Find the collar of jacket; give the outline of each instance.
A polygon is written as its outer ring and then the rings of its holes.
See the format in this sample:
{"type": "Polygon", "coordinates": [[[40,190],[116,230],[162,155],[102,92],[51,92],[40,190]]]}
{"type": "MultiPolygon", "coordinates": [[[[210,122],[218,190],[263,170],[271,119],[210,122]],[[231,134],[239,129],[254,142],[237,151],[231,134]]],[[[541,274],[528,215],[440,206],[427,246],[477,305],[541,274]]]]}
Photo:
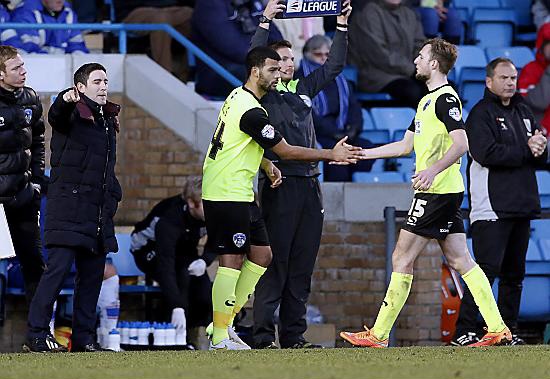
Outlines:
{"type": "Polygon", "coordinates": [[[55,18],[56,18],[63,13],[66,9],[65,3],[60,11],[52,11],[47,8],[43,5],[42,1],[41,1],[36,5],[40,8],[37,9],[39,10],[43,13],[47,14],[55,18]]]}
{"type": "Polygon", "coordinates": [[[95,116],[99,116],[101,113],[101,108],[103,108],[103,113],[104,117],[114,116],[115,117],[119,115],[120,109],[120,105],[116,104],[109,101],[102,107],[98,104],[81,93],[80,96],[81,100],[77,103],[76,107],[78,111],[81,118],[85,119],[89,119],[95,122],[95,116]]]}
{"type": "Polygon", "coordinates": [[[495,103],[499,106],[506,109],[512,108],[514,107],[519,103],[523,101],[523,97],[518,93],[516,92],[511,99],[509,105],[506,106],[502,104],[500,97],[499,97],[493,93],[486,87],[485,90],[484,95],[484,99],[487,99],[495,103]]]}
{"type": "Polygon", "coordinates": [[[0,88],[0,99],[5,102],[8,103],[16,103],[23,91],[23,88],[19,88],[13,91],[10,91],[1,87],[0,88]]]}
{"type": "Polygon", "coordinates": [[[290,80],[289,82],[285,83],[284,83],[279,78],[279,81],[276,87],[276,91],[279,92],[289,92],[296,93],[297,86],[299,81],[299,79],[290,80]]]}

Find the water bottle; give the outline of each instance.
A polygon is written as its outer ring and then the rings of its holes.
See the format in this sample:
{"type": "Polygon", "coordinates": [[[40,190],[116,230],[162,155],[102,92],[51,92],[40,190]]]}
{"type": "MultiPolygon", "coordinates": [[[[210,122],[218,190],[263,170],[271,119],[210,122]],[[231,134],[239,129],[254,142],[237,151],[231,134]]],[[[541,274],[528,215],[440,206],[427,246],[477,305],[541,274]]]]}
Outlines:
{"type": "Polygon", "coordinates": [[[121,344],[129,344],[129,322],[124,321],[120,323],[121,325],[120,329],[121,339],[121,344]]]}
{"type": "Polygon", "coordinates": [[[154,334],[154,345],[157,346],[164,346],[165,344],[165,338],[166,334],[165,332],[164,325],[157,323],[155,326],[153,336],[154,334]]]}
{"type": "Polygon", "coordinates": [[[121,338],[120,334],[116,329],[112,329],[109,333],[107,337],[108,342],[107,343],[107,349],[115,351],[120,351],[120,346],[121,338]]]}
{"type": "Polygon", "coordinates": [[[166,326],[165,333],[165,345],[172,346],[176,345],[176,330],[174,325],[170,323],[166,326]]]}
{"type": "Polygon", "coordinates": [[[176,329],[176,339],[175,344],[178,345],[187,345],[186,336],[186,328],[179,328],[181,329],[176,329]]]}
{"type": "Polygon", "coordinates": [[[147,322],[140,322],[138,327],[137,329],[138,337],[137,344],[143,346],[148,346],[149,344],[149,338],[148,340],[149,334],[149,323],[147,322]]]}
{"type": "Polygon", "coordinates": [[[132,345],[137,345],[138,343],[138,337],[137,322],[132,322],[130,323],[129,332],[129,344],[132,345]]]}

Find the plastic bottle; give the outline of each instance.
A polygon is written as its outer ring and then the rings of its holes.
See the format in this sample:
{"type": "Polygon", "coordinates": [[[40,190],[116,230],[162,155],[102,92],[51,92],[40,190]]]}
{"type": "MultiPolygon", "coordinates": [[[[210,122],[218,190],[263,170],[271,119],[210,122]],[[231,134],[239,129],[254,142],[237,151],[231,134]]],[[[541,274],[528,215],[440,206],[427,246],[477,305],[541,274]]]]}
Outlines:
{"type": "Polygon", "coordinates": [[[120,347],[121,337],[119,331],[115,329],[112,329],[109,333],[107,337],[107,349],[115,351],[120,351],[120,347]]]}
{"type": "Polygon", "coordinates": [[[175,344],[178,345],[185,345],[187,344],[186,337],[187,337],[186,328],[179,328],[181,329],[176,329],[176,340],[175,344]]]}
{"type": "Polygon", "coordinates": [[[174,346],[176,343],[176,330],[174,325],[170,323],[166,326],[165,337],[165,345],[174,346]]]}
{"type": "Polygon", "coordinates": [[[137,344],[143,346],[148,346],[149,344],[149,338],[148,340],[150,330],[148,322],[140,322],[137,331],[138,338],[137,339],[137,344]]]}
{"type": "Polygon", "coordinates": [[[154,332],[154,345],[157,346],[164,346],[165,344],[165,338],[166,334],[165,332],[164,325],[158,323],[155,325],[154,332]]]}
{"type": "Polygon", "coordinates": [[[129,331],[129,344],[132,345],[137,345],[138,341],[138,337],[137,322],[130,322],[129,331]]]}
{"type": "Polygon", "coordinates": [[[121,344],[129,344],[129,322],[124,321],[119,324],[121,324],[120,326],[121,344]]]}

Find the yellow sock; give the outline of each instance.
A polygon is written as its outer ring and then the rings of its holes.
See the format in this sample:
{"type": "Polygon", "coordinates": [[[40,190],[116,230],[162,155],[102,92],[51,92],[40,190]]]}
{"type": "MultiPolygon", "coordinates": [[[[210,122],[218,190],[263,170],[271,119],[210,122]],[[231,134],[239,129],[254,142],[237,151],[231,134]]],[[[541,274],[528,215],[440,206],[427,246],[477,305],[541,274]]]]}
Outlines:
{"type": "Polygon", "coordinates": [[[489,281],[481,268],[477,264],[476,266],[462,276],[462,277],[470,290],[482,316],[487,324],[488,332],[501,332],[506,326],[499,312],[497,304],[493,295],[489,281]]]}
{"type": "Polygon", "coordinates": [[[391,279],[383,302],[372,330],[373,335],[381,340],[387,339],[396,320],[408,297],[414,275],[395,272],[392,272],[391,279]]]}
{"type": "Polygon", "coordinates": [[[232,315],[235,304],[235,288],[241,271],[221,266],[218,268],[212,289],[213,313],[213,328],[212,343],[217,344],[223,340],[229,338],[227,329],[232,315]]]}
{"type": "Polygon", "coordinates": [[[246,258],[241,268],[241,272],[235,288],[235,304],[229,325],[232,325],[235,317],[246,303],[254,291],[256,285],[261,277],[266,271],[265,267],[258,265],[247,259],[246,258]]]}

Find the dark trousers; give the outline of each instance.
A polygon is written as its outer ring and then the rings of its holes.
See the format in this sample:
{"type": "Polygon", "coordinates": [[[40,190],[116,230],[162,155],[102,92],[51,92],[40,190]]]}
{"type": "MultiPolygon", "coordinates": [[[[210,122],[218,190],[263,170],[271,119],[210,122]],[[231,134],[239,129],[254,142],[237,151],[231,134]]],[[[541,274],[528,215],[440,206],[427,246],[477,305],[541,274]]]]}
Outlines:
{"type": "Polygon", "coordinates": [[[49,325],[52,315],[52,307],[63,285],[64,280],[70,270],[74,260],[76,269],[73,309],[72,332],[72,346],[83,346],[94,342],[96,322],[96,309],[103,278],[105,262],[105,254],[95,254],[81,248],[61,247],[53,247],[48,250],[47,266],[41,279],[30,307],[28,321],[28,338],[41,338],[46,336],[49,331],[49,325]]]}
{"type": "MultiPolygon", "coordinates": [[[[530,232],[530,220],[523,218],[517,219],[502,219],[494,221],[477,221],[473,223],[471,228],[473,251],[476,261],[486,275],[491,285],[497,276],[499,280],[499,290],[497,304],[502,317],[507,326],[513,330],[516,329],[521,297],[523,280],[525,276],[525,264],[530,232]]],[[[470,331],[475,331],[479,312],[469,289],[465,288],[458,319],[456,325],[456,335],[460,335],[470,331]]]]}
{"type": "Polygon", "coordinates": [[[261,198],[262,209],[273,254],[273,259],[266,272],[261,278],[255,290],[254,307],[254,343],[258,345],[275,341],[274,313],[279,304],[279,339],[282,347],[288,347],[302,340],[307,327],[306,320],[306,305],[310,292],[312,274],[319,248],[323,222],[323,208],[319,183],[316,178],[286,177],[279,188],[271,189],[268,182],[264,182],[261,198]]]}
{"type": "Polygon", "coordinates": [[[38,209],[32,201],[26,205],[15,208],[5,207],[6,216],[16,255],[20,263],[24,281],[26,301],[30,304],[44,270],[44,264],[42,259],[38,215],[38,209]]]}

